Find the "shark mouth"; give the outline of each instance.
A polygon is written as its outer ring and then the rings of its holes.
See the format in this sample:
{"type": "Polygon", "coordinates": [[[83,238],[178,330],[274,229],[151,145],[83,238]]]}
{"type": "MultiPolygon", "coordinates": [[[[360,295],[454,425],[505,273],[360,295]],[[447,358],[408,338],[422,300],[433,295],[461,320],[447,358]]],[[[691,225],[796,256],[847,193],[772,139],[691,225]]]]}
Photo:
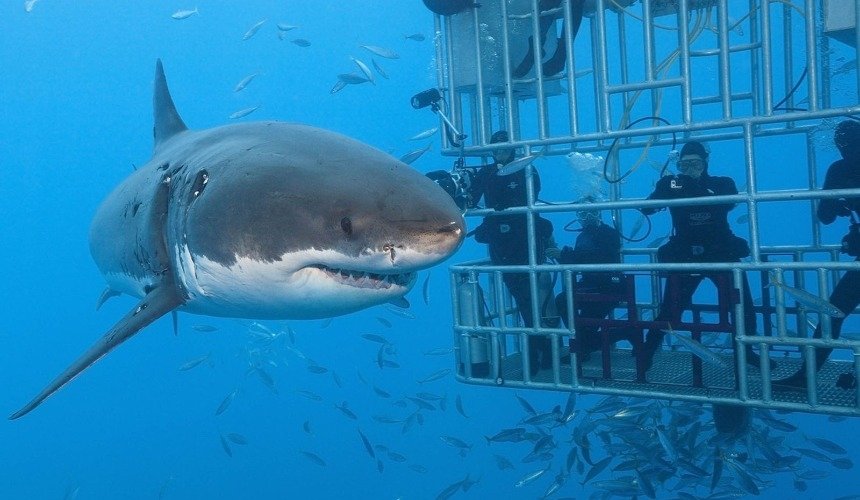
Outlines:
{"type": "Polygon", "coordinates": [[[358,288],[379,289],[389,289],[393,287],[407,287],[412,283],[415,278],[415,273],[380,274],[370,272],[327,267],[329,266],[318,264],[309,267],[321,270],[330,278],[341,284],[358,288]]]}

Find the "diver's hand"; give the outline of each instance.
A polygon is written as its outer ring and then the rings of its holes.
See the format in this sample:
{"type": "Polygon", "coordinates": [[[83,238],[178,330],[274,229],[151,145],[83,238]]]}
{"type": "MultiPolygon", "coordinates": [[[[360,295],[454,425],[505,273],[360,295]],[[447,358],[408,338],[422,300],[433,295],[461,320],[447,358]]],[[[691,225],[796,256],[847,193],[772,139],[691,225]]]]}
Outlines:
{"type": "Polygon", "coordinates": [[[558,248],[554,246],[550,247],[545,250],[545,254],[546,258],[554,260],[556,260],[560,257],[561,253],[561,249],[558,248]]]}

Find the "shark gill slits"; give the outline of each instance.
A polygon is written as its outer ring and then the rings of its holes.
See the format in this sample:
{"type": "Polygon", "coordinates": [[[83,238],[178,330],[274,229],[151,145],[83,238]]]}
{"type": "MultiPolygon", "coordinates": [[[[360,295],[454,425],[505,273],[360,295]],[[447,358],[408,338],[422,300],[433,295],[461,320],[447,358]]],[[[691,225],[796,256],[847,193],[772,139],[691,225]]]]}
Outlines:
{"type": "Polygon", "coordinates": [[[141,202],[135,202],[132,207],[132,217],[136,216],[136,215],[142,204],[141,202]]]}
{"type": "Polygon", "coordinates": [[[353,230],[351,219],[348,217],[343,217],[340,222],[341,228],[347,236],[352,236],[353,230]]]}
{"type": "Polygon", "coordinates": [[[163,162],[158,168],[158,170],[164,171],[168,170],[170,166],[169,162],[163,162]]]}
{"type": "Polygon", "coordinates": [[[209,179],[209,173],[204,169],[198,172],[191,189],[192,198],[196,198],[202,194],[203,190],[207,184],[209,179]]]}

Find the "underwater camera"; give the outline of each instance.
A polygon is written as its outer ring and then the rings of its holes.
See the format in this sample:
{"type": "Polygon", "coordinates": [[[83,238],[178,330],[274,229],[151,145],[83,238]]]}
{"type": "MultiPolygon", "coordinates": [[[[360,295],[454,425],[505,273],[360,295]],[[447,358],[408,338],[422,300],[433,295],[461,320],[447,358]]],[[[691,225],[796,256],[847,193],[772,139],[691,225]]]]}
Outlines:
{"type": "Polygon", "coordinates": [[[442,99],[442,94],[437,88],[432,88],[415,94],[411,99],[411,104],[414,109],[421,109],[431,105],[434,105],[442,99]]]}
{"type": "Polygon", "coordinates": [[[420,92],[412,96],[410,102],[414,109],[422,109],[429,106],[432,112],[438,115],[444,124],[445,133],[451,145],[458,148],[462,147],[462,142],[468,136],[460,132],[451,121],[446,114],[444,107],[447,107],[446,103],[440,90],[436,88],[430,88],[430,89],[420,92]]]}
{"type": "Polygon", "coordinates": [[[462,165],[462,161],[458,160],[451,171],[439,170],[429,172],[425,175],[440,186],[450,195],[461,210],[465,210],[476,206],[476,200],[474,200],[471,192],[472,188],[473,180],[476,174],[477,168],[473,167],[466,167],[462,165]]]}

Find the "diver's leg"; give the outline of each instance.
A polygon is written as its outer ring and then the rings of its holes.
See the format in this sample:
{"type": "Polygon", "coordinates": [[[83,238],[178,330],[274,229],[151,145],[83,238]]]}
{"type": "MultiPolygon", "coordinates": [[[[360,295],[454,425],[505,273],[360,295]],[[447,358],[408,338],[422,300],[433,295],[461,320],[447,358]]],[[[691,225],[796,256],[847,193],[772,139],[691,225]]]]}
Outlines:
{"type": "MultiPolygon", "coordinates": [[[[847,316],[853,312],[860,302],[860,271],[847,271],[839,281],[830,297],[829,301],[847,316]]],[[[799,370],[789,377],[773,382],[774,384],[788,388],[803,388],[806,384],[806,363],[805,358],[799,370]]],[[[815,356],[817,370],[821,368],[833,350],[831,348],[816,349],[815,356]]],[[[831,318],[831,332],[834,339],[840,338],[841,328],[845,318],[831,318]]],[[[822,330],[819,323],[815,330],[812,338],[822,338],[822,330]]]]}
{"type": "MultiPolygon", "coordinates": [[[[671,273],[666,280],[666,285],[660,307],[660,311],[655,321],[668,321],[671,328],[672,323],[680,321],[684,310],[690,307],[694,292],[704,277],[699,274],[694,275],[679,273],[671,273]]],[[[646,371],[651,367],[654,355],[659,348],[666,333],[657,327],[649,330],[644,343],[642,354],[646,371]]]]}
{"type": "MultiPolygon", "coordinates": [[[[566,40],[566,33],[569,27],[565,24],[562,29],[556,50],[552,57],[543,64],[543,72],[544,76],[551,76],[557,74],[565,67],[567,51],[566,40]]],[[[580,27],[583,15],[584,0],[570,0],[571,20],[570,32],[572,40],[574,41],[580,27]]]]}
{"type": "MultiPolygon", "coordinates": [[[[532,328],[534,324],[532,317],[532,304],[530,291],[529,276],[527,273],[508,273],[503,275],[503,279],[515,301],[524,325],[528,328],[532,328]]],[[[551,345],[549,339],[543,336],[535,335],[528,335],[529,366],[531,374],[535,375],[541,367],[547,364],[545,360],[549,360],[551,353],[551,345]]]]}

